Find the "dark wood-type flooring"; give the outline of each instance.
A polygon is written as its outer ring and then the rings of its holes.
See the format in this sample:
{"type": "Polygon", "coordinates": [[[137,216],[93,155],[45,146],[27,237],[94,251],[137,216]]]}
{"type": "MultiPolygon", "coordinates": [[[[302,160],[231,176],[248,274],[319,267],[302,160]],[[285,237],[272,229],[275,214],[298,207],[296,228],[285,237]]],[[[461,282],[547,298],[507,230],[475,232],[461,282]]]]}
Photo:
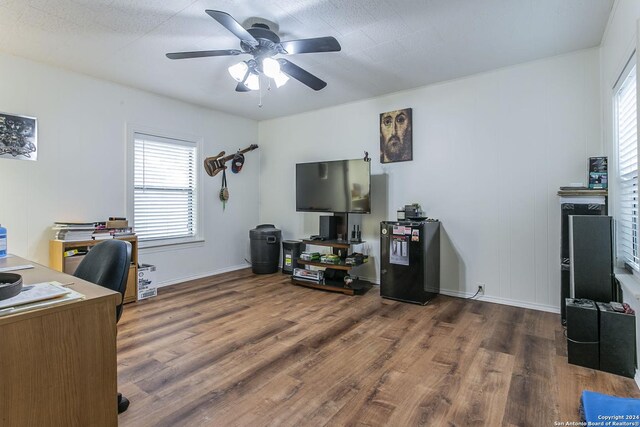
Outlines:
{"type": "Polygon", "coordinates": [[[157,297],[126,306],[118,328],[118,387],[131,401],[130,409],[119,417],[120,426],[252,426],[269,425],[472,426],[553,426],[555,421],[576,421],[580,391],[587,389],[625,397],[640,397],[634,380],[567,364],[565,339],[558,315],[490,303],[440,296],[425,307],[382,299],[376,286],[365,295],[353,297],[290,285],[288,275],[253,275],[248,269],[164,288],[157,297]]]}

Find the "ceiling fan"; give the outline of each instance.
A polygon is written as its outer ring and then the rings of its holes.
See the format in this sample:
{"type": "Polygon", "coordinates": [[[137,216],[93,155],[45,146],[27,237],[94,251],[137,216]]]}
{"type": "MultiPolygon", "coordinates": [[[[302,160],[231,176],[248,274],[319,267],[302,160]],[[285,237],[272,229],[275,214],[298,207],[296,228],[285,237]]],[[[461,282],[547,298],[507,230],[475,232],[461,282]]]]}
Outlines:
{"type": "Polygon", "coordinates": [[[221,11],[213,10],[204,11],[240,39],[240,49],[232,49],[169,53],[165,55],[171,59],[185,59],[218,56],[232,56],[244,54],[253,55],[252,59],[240,62],[228,68],[229,72],[237,82],[236,91],[243,92],[259,89],[259,75],[263,74],[273,79],[278,87],[282,86],[291,77],[317,91],[322,89],[328,84],[307,71],[284,58],[274,58],[277,54],[288,55],[307,53],[341,51],[341,46],[334,37],[324,37],[284,41],[264,23],[254,23],[251,28],[245,29],[229,14],[221,11]]]}

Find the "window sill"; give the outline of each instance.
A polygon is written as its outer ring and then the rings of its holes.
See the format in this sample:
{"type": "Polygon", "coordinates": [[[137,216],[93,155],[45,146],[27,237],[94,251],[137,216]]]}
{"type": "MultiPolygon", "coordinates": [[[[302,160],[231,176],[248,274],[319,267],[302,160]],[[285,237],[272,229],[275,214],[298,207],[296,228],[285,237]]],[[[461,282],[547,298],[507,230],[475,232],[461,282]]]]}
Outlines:
{"type": "Polygon", "coordinates": [[[145,253],[165,252],[180,249],[185,249],[204,246],[204,238],[190,238],[188,239],[181,239],[159,240],[144,241],[139,243],[139,248],[140,252],[145,253]]]}
{"type": "Polygon", "coordinates": [[[614,271],[616,279],[619,281],[623,289],[623,293],[629,298],[631,295],[636,301],[640,302],[640,277],[637,276],[621,268],[616,268],[614,271]]]}

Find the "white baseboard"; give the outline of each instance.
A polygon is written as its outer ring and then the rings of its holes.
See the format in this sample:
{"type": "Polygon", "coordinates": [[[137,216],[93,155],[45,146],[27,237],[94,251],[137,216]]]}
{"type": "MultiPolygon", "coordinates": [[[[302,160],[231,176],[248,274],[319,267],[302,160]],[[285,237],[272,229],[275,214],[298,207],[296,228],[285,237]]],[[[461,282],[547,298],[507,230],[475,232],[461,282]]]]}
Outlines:
{"type": "MultiPolygon", "coordinates": [[[[542,304],[532,303],[509,299],[484,295],[479,295],[474,299],[481,301],[489,302],[518,307],[559,314],[561,310],[557,307],[542,304]]],[[[440,294],[456,297],[465,298],[471,298],[475,293],[470,293],[457,291],[453,291],[444,289],[440,289],[440,294]]]]}
{"type": "MultiPolygon", "coordinates": [[[[474,299],[478,300],[506,305],[513,306],[558,314],[560,314],[560,308],[553,306],[543,304],[539,304],[509,299],[484,295],[480,295],[474,299]]],[[[439,293],[444,295],[462,298],[471,298],[475,293],[470,293],[457,291],[453,291],[441,288],[439,293]]],[[[370,282],[375,285],[379,286],[379,282],[375,279],[363,277],[361,278],[370,282]]]]}
{"type": "MultiPolygon", "coordinates": [[[[503,298],[484,295],[479,295],[476,300],[489,302],[548,312],[559,314],[561,310],[557,307],[503,298]]],[[[205,277],[217,275],[250,267],[250,264],[242,264],[202,273],[195,275],[178,278],[168,281],[158,283],[158,288],[172,285],[192,280],[200,279],[205,277]]],[[[464,298],[468,298],[474,295],[474,293],[447,290],[442,288],[439,294],[455,297],[464,298]]],[[[375,285],[379,285],[375,278],[360,277],[370,282],[375,285]]],[[[640,386],[640,374],[636,374],[636,381],[640,386]]]]}
{"type": "Polygon", "coordinates": [[[173,285],[188,281],[199,279],[206,277],[213,276],[225,273],[239,270],[251,267],[250,264],[243,263],[243,264],[227,267],[220,269],[206,272],[195,275],[178,278],[171,280],[158,283],[157,288],[173,285]]]}

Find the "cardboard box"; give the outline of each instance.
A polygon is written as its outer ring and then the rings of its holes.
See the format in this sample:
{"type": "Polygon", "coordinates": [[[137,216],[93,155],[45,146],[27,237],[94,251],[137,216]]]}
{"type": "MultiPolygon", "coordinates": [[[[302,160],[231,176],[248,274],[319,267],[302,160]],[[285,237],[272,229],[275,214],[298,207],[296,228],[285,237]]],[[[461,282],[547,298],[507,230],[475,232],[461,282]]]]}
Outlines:
{"type": "Polygon", "coordinates": [[[141,264],[138,268],[138,300],[147,299],[145,298],[153,297],[157,295],[157,278],[156,267],[153,265],[145,264],[141,264]]]}
{"type": "Polygon", "coordinates": [[[106,223],[106,228],[111,229],[113,228],[118,229],[125,228],[129,227],[128,222],[128,220],[124,219],[126,220],[108,220],[106,223]]]}

